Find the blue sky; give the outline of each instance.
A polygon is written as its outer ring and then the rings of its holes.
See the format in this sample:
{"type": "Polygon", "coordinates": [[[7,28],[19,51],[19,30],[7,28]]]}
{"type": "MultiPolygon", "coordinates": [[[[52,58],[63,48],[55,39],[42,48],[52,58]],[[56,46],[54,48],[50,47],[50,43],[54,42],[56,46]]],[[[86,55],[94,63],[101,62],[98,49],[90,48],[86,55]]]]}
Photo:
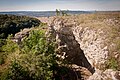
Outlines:
{"type": "Polygon", "coordinates": [[[71,10],[85,10],[83,11],[92,10],[120,10],[120,0],[0,0],[0,11],[45,11],[49,10],[49,11],[53,10],[52,11],[57,9],[68,10],[66,9],[71,10]]]}

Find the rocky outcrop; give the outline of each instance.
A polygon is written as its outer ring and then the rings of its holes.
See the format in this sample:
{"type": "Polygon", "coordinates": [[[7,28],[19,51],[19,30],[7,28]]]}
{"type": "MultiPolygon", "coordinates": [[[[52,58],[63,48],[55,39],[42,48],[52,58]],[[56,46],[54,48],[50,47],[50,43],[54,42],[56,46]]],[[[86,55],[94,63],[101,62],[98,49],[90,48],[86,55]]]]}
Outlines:
{"type": "Polygon", "coordinates": [[[73,29],[73,33],[77,42],[80,44],[80,48],[84,51],[84,53],[86,56],[91,65],[95,67],[100,69],[100,68],[104,67],[104,65],[108,58],[108,47],[106,46],[104,46],[104,42],[105,42],[107,38],[106,39],[106,34],[105,36],[103,31],[99,29],[97,30],[91,29],[88,27],[84,28],[80,26],[76,26],[71,29],[73,29]]]}
{"type": "Polygon", "coordinates": [[[21,32],[16,33],[14,37],[10,39],[13,41],[19,44],[25,36],[28,36],[30,31],[31,31],[32,28],[27,28],[23,29],[21,32]]]}
{"type": "Polygon", "coordinates": [[[120,80],[120,72],[119,71],[115,71],[111,69],[108,69],[104,71],[96,70],[96,72],[91,76],[90,76],[88,80],[120,80]]]}
{"type": "MultiPolygon", "coordinates": [[[[83,51],[80,47],[80,45],[76,40],[74,35],[72,31],[72,26],[66,25],[63,24],[62,21],[58,22],[60,21],[56,22],[55,23],[50,25],[49,28],[49,32],[52,33],[52,34],[56,39],[58,46],[57,52],[58,56],[59,57],[63,59],[71,64],[77,64],[75,65],[84,67],[89,70],[89,72],[86,70],[82,68],[83,71],[87,71],[87,73],[91,72],[93,74],[95,71],[94,67],[90,64],[85,56],[83,51]]],[[[81,77],[85,78],[83,79],[86,79],[85,75],[81,77]]]]}
{"type": "MultiPolygon", "coordinates": [[[[117,26],[118,23],[115,24],[113,21],[111,25],[110,26],[110,22],[109,25],[106,21],[110,18],[112,17],[106,16],[108,17],[103,17],[107,15],[105,14],[104,16],[98,15],[96,16],[98,17],[94,17],[94,15],[87,15],[87,17],[83,15],[82,16],[78,16],[58,17],[54,18],[50,24],[49,22],[49,27],[51,32],[54,36],[55,37],[58,44],[58,56],[64,59],[73,64],[77,64],[75,65],[80,66],[87,68],[93,75],[88,79],[91,80],[105,80],[109,79],[114,80],[119,80],[117,77],[116,79],[115,75],[120,76],[118,73],[120,73],[119,72],[107,69],[106,68],[106,64],[111,56],[114,57],[115,55],[111,53],[117,52],[117,56],[119,62],[119,53],[114,47],[113,49],[113,45],[115,48],[116,44],[112,39],[113,39],[113,34],[115,38],[116,38],[115,36],[117,36],[117,42],[118,40],[119,35],[118,37],[117,34],[120,32],[116,32],[116,34],[112,33],[114,31],[112,31],[115,27],[116,29],[120,26],[117,26]],[[79,18],[84,18],[81,20],[79,20],[79,18]],[[111,27],[112,24],[113,27],[111,27]],[[107,70],[103,71],[105,69],[107,70]],[[100,16],[100,20],[99,18],[100,16]],[[112,34],[112,38],[111,36],[112,34]],[[112,77],[113,75],[114,77],[112,77]],[[82,17],[83,16],[85,17],[82,17]],[[107,75],[104,75],[105,74],[107,75]]],[[[116,17],[112,19],[117,19],[117,17],[116,17]]],[[[112,16],[113,18],[113,15],[112,16]]]]}

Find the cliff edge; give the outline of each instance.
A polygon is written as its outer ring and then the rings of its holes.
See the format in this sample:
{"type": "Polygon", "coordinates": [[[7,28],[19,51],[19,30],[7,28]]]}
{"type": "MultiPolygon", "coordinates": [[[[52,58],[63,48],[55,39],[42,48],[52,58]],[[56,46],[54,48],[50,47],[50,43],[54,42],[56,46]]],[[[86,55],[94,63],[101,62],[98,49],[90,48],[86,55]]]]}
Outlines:
{"type": "Polygon", "coordinates": [[[90,80],[106,80],[110,79],[115,80],[119,80],[120,78],[120,71],[119,73],[120,67],[120,13],[118,12],[112,13],[112,12],[110,13],[101,13],[89,14],[85,14],[70,16],[58,16],[51,19],[51,23],[50,21],[48,22],[49,28],[49,32],[55,37],[58,44],[58,55],[62,58],[75,65],[84,67],[90,71],[93,75],[88,78],[90,80]]]}

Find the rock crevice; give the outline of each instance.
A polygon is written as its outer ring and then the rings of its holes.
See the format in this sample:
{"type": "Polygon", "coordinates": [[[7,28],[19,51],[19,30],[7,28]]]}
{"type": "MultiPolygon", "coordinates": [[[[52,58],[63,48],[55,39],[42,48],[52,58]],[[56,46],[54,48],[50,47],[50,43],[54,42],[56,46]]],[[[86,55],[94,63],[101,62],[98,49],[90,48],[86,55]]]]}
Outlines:
{"type": "MultiPolygon", "coordinates": [[[[89,15],[89,16],[86,17],[86,16],[83,17],[81,16],[77,18],[76,16],[60,17],[56,17],[49,23],[48,23],[50,30],[52,34],[56,39],[58,46],[58,53],[59,57],[60,57],[67,60],[69,62],[78,66],[81,66],[88,69],[88,70],[94,75],[90,76],[89,80],[108,80],[106,79],[115,80],[119,80],[120,73],[119,71],[115,71],[111,69],[107,68],[109,69],[106,68],[106,63],[108,63],[109,59],[111,56],[114,58],[113,54],[116,52],[116,45],[115,41],[120,42],[117,40],[120,38],[114,38],[114,42],[112,36],[114,35],[118,36],[117,31],[116,34],[111,31],[109,33],[109,30],[113,30],[112,28],[118,27],[119,26],[114,26],[112,27],[106,23],[105,24],[104,20],[95,20],[98,22],[94,22],[93,18],[93,15],[89,15]],[[84,19],[79,19],[79,18],[83,18],[84,19]],[[91,25],[92,20],[93,22],[91,25]],[[117,78],[116,76],[117,74],[117,78]],[[85,19],[87,20],[84,20],[85,19]]],[[[119,57],[119,54],[116,56],[119,57]]],[[[101,19],[103,19],[102,16],[101,19]]],[[[111,65],[114,66],[114,64],[111,65]]],[[[118,59],[119,61],[119,58],[118,59]]]]}
{"type": "Polygon", "coordinates": [[[49,26],[50,28],[50,30],[52,34],[56,39],[58,46],[58,48],[60,52],[58,52],[58,55],[61,55],[62,57],[63,58],[69,62],[73,64],[75,64],[79,66],[85,67],[86,68],[93,74],[95,71],[94,67],[91,65],[85,56],[84,52],[80,47],[80,43],[79,45],[78,41],[76,41],[75,37],[72,31],[72,27],[67,25],[63,25],[65,24],[61,22],[63,21],[58,22],[60,21],[56,22],[58,23],[52,22],[54,23],[49,26]]]}

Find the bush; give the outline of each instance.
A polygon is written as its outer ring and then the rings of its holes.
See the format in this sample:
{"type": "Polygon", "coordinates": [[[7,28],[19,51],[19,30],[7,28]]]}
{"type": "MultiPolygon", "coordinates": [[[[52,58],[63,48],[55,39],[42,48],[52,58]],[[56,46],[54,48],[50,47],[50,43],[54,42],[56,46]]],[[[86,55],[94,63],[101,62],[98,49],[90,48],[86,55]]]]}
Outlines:
{"type": "Polygon", "coordinates": [[[0,39],[0,52],[2,52],[2,46],[6,44],[6,40],[2,39],[0,39]]]}
{"type": "Polygon", "coordinates": [[[115,58],[111,58],[111,60],[110,58],[107,64],[107,68],[110,69],[118,70],[118,63],[116,59],[115,58]]]}
{"type": "Polygon", "coordinates": [[[20,31],[20,29],[29,28],[37,26],[39,26],[40,22],[38,19],[34,18],[32,18],[24,16],[9,15],[5,14],[7,15],[0,15],[0,39],[4,39],[2,38],[6,39],[9,34],[14,34],[20,31]]]}
{"type": "Polygon", "coordinates": [[[30,72],[29,74],[32,78],[36,80],[36,79],[39,80],[50,80],[52,78],[53,74],[53,68],[52,68],[56,63],[55,48],[54,42],[51,41],[53,40],[49,41],[47,40],[45,36],[45,32],[44,31],[34,30],[36,31],[32,31],[28,37],[23,41],[23,45],[22,52],[23,53],[25,54],[21,56],[21,60],[20,61],[25,68],[28,69],[29,73],[30,72]]]}
{"type": "Polygon", "coordinates": [[[2,80],[32,80],[32,78],[30,78],[27,71],[25,71],[25,70],[17,61],[13,61],[8,69],[5,70],[2,74],[0,78],[2,80]]]}
{"type": "Polygon", "coordinates": [[[19,49],[19,47],[16,43],[9,39],[13,36],[11,35],[10,34],[7,40],[3,40],[1,39],[0,53],[0,65],[5,63],[5,59],[7,58],[7,54],[8,56],[9,54],[14,52],[19,49]]]}
{"type": "Polygon", "coordinates": [[[58,75],[62,75],[67,74],[67,68],[63,67],[60,67],[58,64],[58,60],[56,56],[55,47],[55,42],[53,38],[47,39],[49,38],[45,36],[45,31],[41,30],[34,30],[30,32],[29,36],[23,39],[23,43],[22,41],[19,45],[15,43],[8,38],[7,40],[7,44],[3,46],[3,51],[8,54],[12,54],[11,59],[11,63],[9,63],[8,69],[2,73],[1,78],[3,80],[50,80],[57,79],[56,75],[57,76],[59,76],[59,78],[62,77],[58,75]]]}
{"type": "Polygon", "coordinates": [[[9,70],[8,77],[6,78],[13,80],[30,80],[30,78],[28,74],[28,71],[25,70],[19,63],[19,61],[18,63],[15,59],[11,64],[9,70]]]}
{"type": "MultiPolygon", "coordinates": [[[[2,52],[11,53],[15,52],[19,47],[17,44],[18,43],[13,42],[10,38],[14,35],[9,35],[7,41],[6,39],[6,44],[2,46],[2,52]]],[[[6,55],[7,55],[7,54],[6,53],[6,55]]]]}
{"type": "Polygon", "coordinates": [[[5,70],[4,71],[0,76],[0,80],[8,80],[9,74],[9,70],[7,69],[5,70]]]}
{"type": "Polygon", "coordinates": [[[9,52],[7,53],[12,53],[16,55],[15,51],[18,49],[21,49],[18,51],[20,51],[18,55],[20,56],[13,56],[11,65],[10,65],[8,69],[8,73],[3,73],[2,77],[3,76],[6,76],[6,80],[36,80],[52,80],[53,76],[54,68],[57,64],[56,60],[55,45],[53,41],[51,40],[48,41],[46,37],[45,38],[45,33],[44,31],[34,30],[29,34],[29,36],[25,38],[23,42],[19,45],[21,45],[21,48],[16,47],[19,46],[13,42],[12,42],[9,40],[7,40],[7,44],[4,47],[4,51],[9,52]]]}
{"type": "Polygon", "coordinates": [[[0,55],[0,65],[4,64],[5,61],[4,60],[3,56],[0,55]]]}

